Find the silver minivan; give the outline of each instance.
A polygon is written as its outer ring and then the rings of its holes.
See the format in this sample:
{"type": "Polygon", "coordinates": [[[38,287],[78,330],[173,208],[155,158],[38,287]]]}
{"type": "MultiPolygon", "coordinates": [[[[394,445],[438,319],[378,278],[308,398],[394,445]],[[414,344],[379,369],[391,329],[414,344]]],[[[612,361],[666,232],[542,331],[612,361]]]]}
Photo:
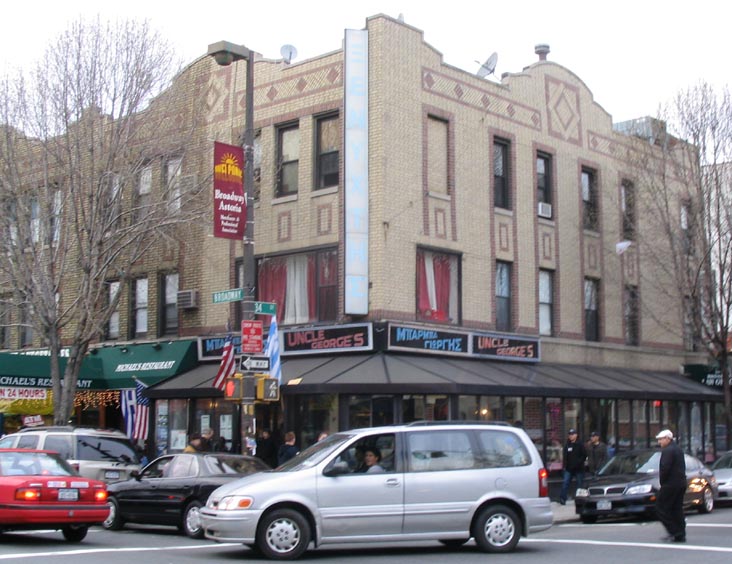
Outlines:
{"type": "Polygon", "coordinates": [[[460,546],[472,538],[485,552],[509,552],[515,548],[520,537],[550,528],[553,519],[548,492],[548,475],[538,452],[524,430],[503,424],[459,423],[419,424],[352,430],[331,435],[273,471],[252,475],[215,489],[201,513],[205,536],[215,541],[244,543],[273,559],[295,559],[304,553],[312,542],[316,546],[329,543],[437,540],[448,546],[460,546]]]}

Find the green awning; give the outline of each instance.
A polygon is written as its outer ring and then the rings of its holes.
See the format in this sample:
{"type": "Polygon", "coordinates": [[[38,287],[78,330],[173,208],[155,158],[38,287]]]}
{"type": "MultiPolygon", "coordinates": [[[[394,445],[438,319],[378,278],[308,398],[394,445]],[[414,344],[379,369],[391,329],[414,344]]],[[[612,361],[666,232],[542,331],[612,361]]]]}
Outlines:
{"type": "MultiPolygon", "coordinates": [[[[28,354],[0,353],[0,387],[45,388],[51,388],[51,370],[50,366],[51,358],[48,356],[28,354]]],[[[77,389],[107,389],[103,377],[102,364],[100,360],[95,358],[90,358],[84,360],[77,382],[77,389]]],[[[67,363],[67,358],[59,357],[59,369],[62,375],[67,363]]]]}
{"type": "Polygon", "coordinates": [[[101,347],[91,350],[88,360],[97,359],[101,361],[103,369],[103,377],[106,389],[116,389],[135,388],[135,378],[149,386],[189,370],[196,366],[198,362],[197,356],[196,341],[188,340],[153,343],[118,345],[107,347],[101,347]]]}
{"type": "MultiPolygon", "coordinates": [[[[196,340],[182,340],[178,341],[104,346],[92,349],[83,361],[76,388],[83,390],[115,390],[135,387],[135,378],[149,386],[192,369],[198,364],[196,340]]],[[[0,353],[0,387],[51,388],[50,369],[50,357],[39,354],[24,354],[0,353]]],[[[59,368],[62,374],[68,360],[62,356],[59,360],[59,368]]]]}

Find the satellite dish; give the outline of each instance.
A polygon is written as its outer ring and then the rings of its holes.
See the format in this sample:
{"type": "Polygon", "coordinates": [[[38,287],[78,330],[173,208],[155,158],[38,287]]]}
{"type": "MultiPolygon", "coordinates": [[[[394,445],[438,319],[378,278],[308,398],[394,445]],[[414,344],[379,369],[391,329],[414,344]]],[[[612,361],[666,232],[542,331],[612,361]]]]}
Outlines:
{"type": "Polygon", "coordinates": [[[494,73],[496,66],[498,58],[498,54],[495,52],[490,55],[490,56],[481,66],[476,74],[480,78],[484,78],[494,73]]]}
{"type": "Polygon", "coordinates": [[[619,242],[615,244],[616,253],[617,255],[621,255],[631,246],[632,242],[633,241],[624,240],[619,242]]]}
{"type": "Polygon", "coordinates": [[[292,59],[296,58],[298,53],[296,48],[293,45],[286,44],[281,47],[280,52],[281,56],[282,56],[285,63],[288,64],[292,61],[292,59]]]}

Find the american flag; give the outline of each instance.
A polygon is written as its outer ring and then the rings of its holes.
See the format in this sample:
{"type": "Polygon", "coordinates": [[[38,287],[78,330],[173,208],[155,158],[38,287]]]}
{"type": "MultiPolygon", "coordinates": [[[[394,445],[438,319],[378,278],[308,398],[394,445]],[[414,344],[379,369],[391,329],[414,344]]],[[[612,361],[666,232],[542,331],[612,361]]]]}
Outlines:
{"type": "Polygon", "coordinates": [[[280,351],[279,336],[277,324],[275,316],[272,316],[271,324],[270,324],[265,354],[270,358],[270,375],[278,380],[278,384],[281,384],[281,372],[280,351]]]}
{"type": "Polygon", "coordinates": [[[213,382],[213,386],[219,390],[224,391],[227,377],[233,376],[236,368],[234,349],[231,336],[228,335],[223,348],[221,362],[217,373],[213,382]]]}
{"type": "Polygon", "coordinates": [[[136,408],[134,418],[134,427],[132,437],[133,440],[146,440],[148,435],[149,413],[149,399],[143,395],[143,391],[148,387],[139,380],[135,380],[136,384],[135,393],[136,408]]]}

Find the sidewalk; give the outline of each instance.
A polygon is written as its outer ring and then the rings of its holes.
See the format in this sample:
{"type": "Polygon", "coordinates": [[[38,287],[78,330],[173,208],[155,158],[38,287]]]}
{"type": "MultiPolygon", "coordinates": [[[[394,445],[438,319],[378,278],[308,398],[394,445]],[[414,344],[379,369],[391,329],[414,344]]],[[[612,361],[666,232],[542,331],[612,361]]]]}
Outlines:
{"type": "Polygon", "coordinates": [[[553,523],[555,524],[574,521],[579,521],[579,517],[575,512],[575,507],[574,500],[570,499],[564,506],[555,501],[551,501],[551,507],[553,514],[553,523]]]}

